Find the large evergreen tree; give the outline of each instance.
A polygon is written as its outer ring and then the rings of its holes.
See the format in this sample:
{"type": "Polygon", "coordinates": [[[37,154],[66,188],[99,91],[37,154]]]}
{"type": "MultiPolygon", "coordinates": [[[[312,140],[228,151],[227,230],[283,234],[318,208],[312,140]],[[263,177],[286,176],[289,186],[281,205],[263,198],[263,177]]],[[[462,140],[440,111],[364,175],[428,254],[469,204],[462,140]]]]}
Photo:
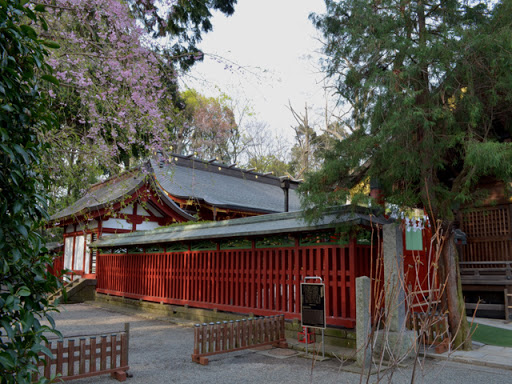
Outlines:
{"type": "MultiPolygon", "coordinates": [[[[512,171],[511,116],[512,102],[512,8],[510,0],[499,2],[492,7],[484,2],[447,0],[354,0],[338,1],[326,0],[327,12],[323,15],[313,15],[312,19],[324,35],[325,71],[334,80],[336,92],[352,111],[347,140],[340,141],[327,156],[322,170],[310,176],[305,185],[305,207],[322,207],[344,202],[352,185],[361,180],[378,179],[388,202],[401,207],[424,207],[433,221],[441,218],[443,232],[448,238],[442,254],[442,264],[447,282],[447,300],[450,326],[454,336],[464,311],[456,264],[457,255],[452,242],[452,232],[459,207],[472,203],[479,182],[486,175],[506,182],[511,180],[512,171]]],[[[463,331],[457,333],[456,344],[460,344],[466,336],[463,331]]]]}

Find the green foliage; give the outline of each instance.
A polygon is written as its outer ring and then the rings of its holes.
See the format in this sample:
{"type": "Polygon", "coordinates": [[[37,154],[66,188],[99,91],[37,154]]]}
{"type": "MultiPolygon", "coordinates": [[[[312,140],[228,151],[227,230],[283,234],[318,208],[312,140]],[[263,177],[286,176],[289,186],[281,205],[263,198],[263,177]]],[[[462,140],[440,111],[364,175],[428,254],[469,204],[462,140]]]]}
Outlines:
{"type": "Polygon", "coordinates": [[[50,69],[45,63],[46,52],[44,46],[52,45],[40,39],[30,24],[39,23],[45,30],[46,24],[41,15],[43,8],[27,6],[26,1],[4,0],[0,2],[0,109],[0,203],[0,280],[2,285],[0,292],[0,383],[32,383],[39,352],[48,355],[52,353],[42,344],[46,337],[42,334],[52,328],[41,324],[41,319],[45,318],[53,325],[53,321],[48,312],[51,308],[46,297],[48,293],[56,289],[60,283],[46,271],[51,258],[47,256],[40,236],[36,231],[46,217],[47,199],[44,191],[49,182],[45,174],[33,171],[41,159],[41,153],[46,150],[38,140],[35,130],[46,131],[54,126],[54,116],[49,114],[45,98],[40,92],[40,81],[54,81],[50,69]]]}
{"type": "Polygon", "coordinates": [[[365,179],[378,179],[388,202],[403,207],[429,207],[433,216],[451,220],[460,205],[470,202],[483,176],[506,182],[512,180],[512,169],[510,165],[512,128],[510,120],[512,109],[512,50],[512,7],[509,1],[498,2],[492,10],[485,3],[469,5],[461,1],[404,2],[396,0],[384,0],[377,2],[363,0],[327,1],[327,14],[311,16],[314,22],[324,35],[326,60],[323,68],[334,81],[337,93],[351,110],[351,134],[325,154],[325,163],[320,171],[309,176],[303,188],[305,206],[318,215],[323,207],[345,202],[353,186],[365,179]]]}
{"type": "Polygon", "coordinates": [[[192,89],[186,91],[181,94],[182,99],[185,106],[183,112],[184,121],[177,121],[181,126],[174,129],[177,134],[175,138],[176,144],[176,152],[181,153],[195,152],[198,157],[207,159],[216,158],[230,164],[232,155],[233,149],[231,144],[236,141],[240,134],[238,125],[235,120],[234,112],[228,104],[229,98],[224,94],[216,98],[212,97],[206,97],[192,89]]]}
{"type": "Polygon", "coordinates": [[[202,34],[211,31],[213,27],[210,20],[212,16],[211,11],[219,11],[228,16],[234,14],[234,6],[238,0],[228,0],[174,1],[170,5],[164,2],[128,0],[128,3],[136,17],[143,22],[147,30],[152,33],[154,37],[162,37],[167,36],[173,39],[172,44],[168,44],[164,51],[170,62],[177,61],[182,69],[187,70],[198,60],[202,60],[202,53],[198,50],[197,45],[202,39],[202,34]]]}
{"type": "Polygon", "coordinates": [[[281,176],[290,173],[290,166],[284,161],[280,159],[274,154],[269,154],[267,155],[263,155],[259,157],[254,157],[250,158],[247,164],[247,168],[256,168],[256,171],[262,173],[273,172],[273,175],[277,176],[281,176]]]}

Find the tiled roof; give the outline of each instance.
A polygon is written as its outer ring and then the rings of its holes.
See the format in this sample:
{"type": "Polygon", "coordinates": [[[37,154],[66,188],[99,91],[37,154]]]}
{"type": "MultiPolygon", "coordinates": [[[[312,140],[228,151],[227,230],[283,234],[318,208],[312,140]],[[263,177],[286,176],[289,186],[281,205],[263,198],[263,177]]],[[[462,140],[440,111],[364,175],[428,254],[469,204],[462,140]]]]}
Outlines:
{"type": "MultiPolygon", "coordinates": [[[[265,213],[273,213],[284,212],[284,192],[280,186],[280,178],[235,168],[230,168],[226,165],[201,161],[174,156],[170,163],[151,162],[156,178],[161,187],[172,196],[187,199],[191,198],[219,208],[236,209],[265,213]]],[[[296,190],[297,182],[289,191],[289,211],[295,211],[300,209],[300,202],[296,190]]]]}
{"type": "Polygon", "coordinates": [[[119,201],[124,197],[130,195],[144,184],[144,177],[139,167],[123,174],[118,177],[111,178],[103,183],[97,184],[90,188],[84,196],[71,205],[51,216],[51,220],[53,221],[73,216],[81,213],[90,212],[101,209],[109,205],[119,201]]]}
{"type": "Polygon", "coordinates": [[[131,245],[138,245],[161,244],[183,241],[216,239],[252,236],[264,236],[282,233],[293,233],[332,228],[344,224],[357,225],[386,224],[390,222],[384,218],[371,215],[369,210],[360,207],[344,206],[325,214],[321,220],[313,224],[305,222],[300,211],[265,215],[221,221],[188,225],[177,225],[169,227],[165,227],[149,231],[142,231],[106,237],[93,243],[92,246],[100,248],[121,247],[131,245]]]}
{"type": "MultiPolygon", "coordinates": [[[[131,170],[91,187],[83,197],[70,206],[51,216],[51,220],[55,221],[89,212],[93,212],[122,200],[133,193],[145,183],[145,177],[151,176],[155,179],[157,192],[163,199],[165,203],[185,217],[193,218],[170,199],[174,197],[189,200],[195,200],[219,208],[240,210],[261,213],[270,213],[283,212],[285,197],[280,178],[213,162],[209,162],[182,156],[173,155],[170,161],[163,162],[152,160],[145,165],[131,170]]],[[[287,180],[290,184],[288,210],[292,211],[300,209],[300,203],[296,190],[298,182],[287,180]]]]}

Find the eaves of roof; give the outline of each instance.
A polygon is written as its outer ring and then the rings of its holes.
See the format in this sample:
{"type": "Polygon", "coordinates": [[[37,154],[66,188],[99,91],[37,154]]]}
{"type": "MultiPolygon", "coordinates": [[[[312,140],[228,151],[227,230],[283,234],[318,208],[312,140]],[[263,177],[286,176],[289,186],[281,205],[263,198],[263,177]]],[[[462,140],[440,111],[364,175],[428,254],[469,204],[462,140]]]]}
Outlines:
{"type": "Polygon", "coordinates": [[[343,224],[356,225],[389,224],[390,221],[382,217],[375,216],[366,209],[360,207],[345,206],[332,210],[315,223],[307,223],[303,218],[301,211],[273,214],[215,222],[165,227],[149,231],[142,231],[110,236],[92,243],[92,247],[102,248],[119,247],[137,245],[161,244],[185,241],[216,239],[256,236],[263,236],[284,233],[291,233],[304,232],[332,228],[343,224]]]}

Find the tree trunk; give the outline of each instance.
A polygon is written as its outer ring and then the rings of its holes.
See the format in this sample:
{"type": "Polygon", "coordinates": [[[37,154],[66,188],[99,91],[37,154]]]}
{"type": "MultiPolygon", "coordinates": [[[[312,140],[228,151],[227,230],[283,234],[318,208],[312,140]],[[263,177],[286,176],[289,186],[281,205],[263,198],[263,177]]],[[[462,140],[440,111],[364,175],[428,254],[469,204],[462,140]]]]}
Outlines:
{"type": "Polygon", "coordinates": [[[440,283],[446,282],[445,292],[446,302],[448,313],[449,328],[451,333],[453,348],[461,348],[465,350],[470,350],[472,345],[470,331],[465,312],[465,306],[460,276],[460,272],[458,264],[458,255],[454,239],[454,235],[452,231],[453,223],[450,223],[446,228],[444,245],[441,252],[442,274],[440,283]]]}

